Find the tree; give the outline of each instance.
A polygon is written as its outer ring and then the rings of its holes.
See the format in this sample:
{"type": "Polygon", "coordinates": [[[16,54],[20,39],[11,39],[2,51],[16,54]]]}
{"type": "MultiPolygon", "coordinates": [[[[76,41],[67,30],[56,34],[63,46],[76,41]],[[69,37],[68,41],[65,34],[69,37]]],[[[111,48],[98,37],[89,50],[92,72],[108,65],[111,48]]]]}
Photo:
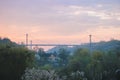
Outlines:
{"type": "Polygon", "coordinates": [[[20,80],[21,76],[24,72],[24,71],[28,66],[29,68],[33,66],[34,62],[34,52],[27,49],[28,48],[22,47],[20,46],[16,44],[17,45],[13,45],[11,41],[7,40],[4,39],[3,40],[2,39],[3,43],[4,41],[5,40],[5,42],[5,44],[0,45],[0,76],[1,80],[20,80]],[[8,43],[7,41],[8,41],[10,42],[8,43]]]}
{"type": "Polygon", "coordinates": [[[105,72],[106,70],[106,74],[102,76],[105,76],[103,77],[107,78],[107,80],[111,79],[115,77],[115,71],[118,69],[120,69],[120,62],[119,64],[120,60],[119,54],[120,50],[116,47],[114,48],[113,48],[104,55],[103,64],[103,68],[105,72]]]}
{"type": "Polygon", "coordinates": [[[68,61],[69,53],[66,49],[62,48],[60,50],[59,48],[59,53],[58,57],[60,58],[60,66],[64,66],[67,65],[68,61]]]}
{"type": "Polygon", "coordinates": [[[71,58],[69,64],[70,62],[71,67],[76,71],[79,70],[79,71],[83,70],[87,70],[85,69],[87,65],[90,61],[90,55],[88,50],[86,49],[82,49],[80,48],[76,50],[71,58]],[[76,65],[76,69],[75,67],[76,65]]]}
{"type": "Polygon", "coordinates": [[[103,53],[100,51],[93,51],[92,57],[91,55],[92,60],[90,64],[91,65],[90,68],[91,66],[90,71],[92,74],[92,76],[93,80],[101,80],[102,79],[102,75],[101,77],[103,70],[103,53]]]}
{"type": "MultiPolygon", "coordinates": [[[[62,75],[67,75],[67,76],[69,79],[67,80],[69,80],[71,79],[69,78],[71,74],[72,73],[76,72],[75,73],[78,71],[86,73],[87,71],[87,66],[90,62],[90,55],[88,50],[86,49],[80,49],[82,48],[78,49],[74,52],[74,54],[70,56],[68,65],[65,67],[61,69],[59,74],[62,75]]],[[[74,76],[76,78],[70,80],[76,80],[75,79],[77,78],[74,76]]],[[[86,76],[86,75],[85,74],[85,76],[86,76]]]]}
{"type": "Polygon", "coordinates": [[[43,48],[39,48],[39,49],[36,55],[40,57],[41,58],[37,59],[37,64],[40,68],[40,65],[42,67],[47,64],[49,64],[49,60],[48,62],[50,54],[47,54],[44,50],[43,48]]]}

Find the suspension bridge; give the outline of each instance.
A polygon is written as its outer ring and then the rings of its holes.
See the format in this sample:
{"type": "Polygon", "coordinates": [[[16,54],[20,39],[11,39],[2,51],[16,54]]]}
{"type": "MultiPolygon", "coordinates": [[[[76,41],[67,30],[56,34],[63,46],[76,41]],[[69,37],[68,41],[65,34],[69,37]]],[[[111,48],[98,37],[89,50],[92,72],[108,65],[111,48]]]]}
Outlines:
{"type": "Polygon", "coordinates": [[[26,44],[28,45],[24,45],[27,46],[80,46],[80,44],[26,44]]]}
{"type": "MultiPolygon", "coordinates": [[[[80,46],[82,44],[33,44],[31,40],[29,45],[28,42],[28,34],[26,34],[26,44],[24,44],[24,46],[29,47],[31,47],[31,50],[33,46],[37,46],[35,47],[42,46],[80,46]]],[[[91,39],[92,35],[89,35],[90,46],[91,48],[91,44],[92,40],[91,39]]]]}

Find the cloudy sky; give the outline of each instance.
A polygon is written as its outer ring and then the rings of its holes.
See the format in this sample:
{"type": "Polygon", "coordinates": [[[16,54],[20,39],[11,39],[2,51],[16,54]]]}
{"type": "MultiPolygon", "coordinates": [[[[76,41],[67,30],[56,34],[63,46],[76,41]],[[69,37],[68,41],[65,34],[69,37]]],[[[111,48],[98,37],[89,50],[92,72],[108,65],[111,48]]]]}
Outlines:
{"type": "Polygon", "coordinates": [[[120,0],[0,0],[0,36],[3,37],[7,37],[16,42],[25,42],[25,34],[28,33],[29,35],[29,40],[32,40],[34,44],[35,43],[62,43],[60,44],[67,43],[76,44],[81,43],[85,43],[89,41],[88,36],[90,33],[94,42],[104,40],[106,41],[114,38],[115,39],[120,39],[120,0]]]}

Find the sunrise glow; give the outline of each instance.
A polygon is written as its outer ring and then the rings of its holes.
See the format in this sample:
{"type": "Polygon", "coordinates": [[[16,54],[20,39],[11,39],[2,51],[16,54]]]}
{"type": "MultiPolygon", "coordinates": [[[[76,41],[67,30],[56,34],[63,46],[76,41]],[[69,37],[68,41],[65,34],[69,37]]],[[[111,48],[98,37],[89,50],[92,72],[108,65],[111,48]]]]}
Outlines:
{"type": "Polygon", "coordinates": [[[110,1],[103,0],[97,1],[99,0],[94,0],[94,2],[89,0],[40,0],[6,0],[8,1],[1,0],[0,3],[0,37],[5,37],[9,38],[17,43],[25,42],[25,34],[28,33],[29,35],[29,40],[33,40],[33,43],[56,43],[65,44],[63,43],[70,44],[77,44],[86,43],[89,41],[88,36],[90,33],[92,36],[92,38],[94,42],[102,41],[107,41],[111,39],[116,39],[120,40],[120,12],[119,1],[117,0],[108,0],[110,1]]]}

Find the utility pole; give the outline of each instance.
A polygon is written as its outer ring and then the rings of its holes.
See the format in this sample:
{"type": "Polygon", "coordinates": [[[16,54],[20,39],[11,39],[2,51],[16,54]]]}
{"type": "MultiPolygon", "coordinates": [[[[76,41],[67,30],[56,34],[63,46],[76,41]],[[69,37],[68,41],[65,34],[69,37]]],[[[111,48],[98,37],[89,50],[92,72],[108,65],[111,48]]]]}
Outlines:
{"type": "Polygon", "coordinates": [[[89,45],[90,51],[90,55],[92,52],[92,35],[90,33],[89,37],[90,47],[89,45]]]}

